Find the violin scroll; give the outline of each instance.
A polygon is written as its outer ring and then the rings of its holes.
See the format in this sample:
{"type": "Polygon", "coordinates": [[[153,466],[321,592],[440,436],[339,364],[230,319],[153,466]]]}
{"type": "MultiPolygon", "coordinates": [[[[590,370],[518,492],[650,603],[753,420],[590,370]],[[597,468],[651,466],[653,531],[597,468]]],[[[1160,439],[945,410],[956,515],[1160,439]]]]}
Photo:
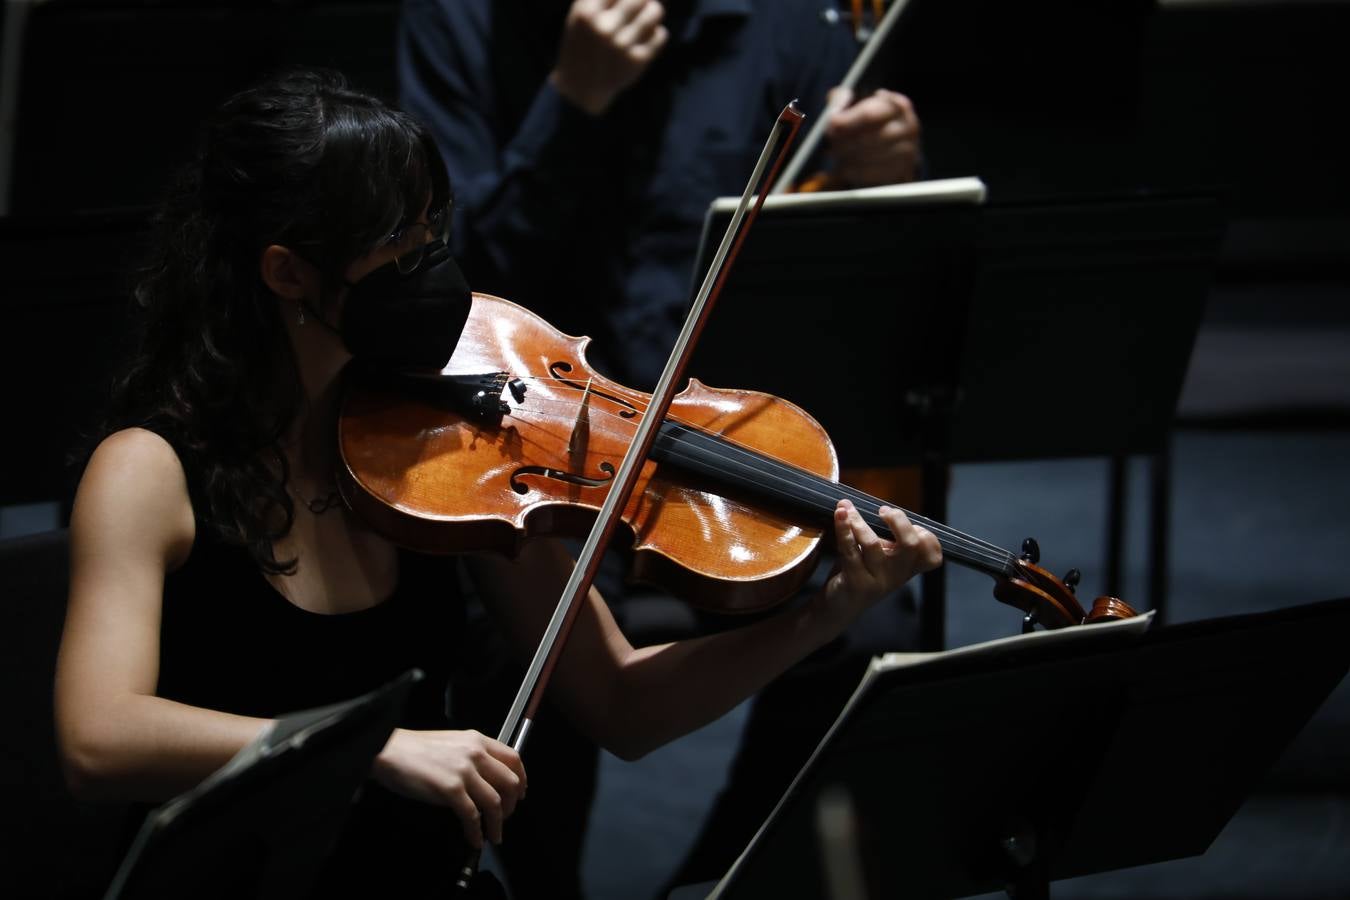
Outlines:
{"type": "Polygon", "coordinates": [[[1091,624],[1103,621],[1131,618],[1140,614],[1127,603],[1119,598],[1108,596],[1099,596],[1094,602],[1093,607],[1084,621],[1085,624],[1091,624]]]}
{"type": "MultiPolygon", "coordinates": [[[[1127,603],[1119,598],[1104,596],[1095,599],[1090,611],[1085,611],[1073,592],[1078,578],[1072,578],[1072,583],[1067,583],[1036,564],[1026,554],[1013,562],[1015,574],[996,579],[993,596],[999,601],[1019,609],[1033,621],[1050,630],[1074,625],[1089,624],[1133,617],[1138,613],[1127,603]]],[[[1078,570],[1071,570],[1070,577],[1078,570]]]]}

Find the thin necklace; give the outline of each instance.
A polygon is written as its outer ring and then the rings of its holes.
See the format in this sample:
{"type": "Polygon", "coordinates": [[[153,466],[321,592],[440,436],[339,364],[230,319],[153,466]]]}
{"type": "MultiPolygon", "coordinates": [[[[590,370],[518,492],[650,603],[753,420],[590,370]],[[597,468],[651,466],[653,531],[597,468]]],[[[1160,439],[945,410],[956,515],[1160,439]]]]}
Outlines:
{"type": "Polygon", "coordinates": [[[333,489],[326,496],[306,501],[306,506],[310,512],[316,515],[320,515],[335,507],[342,505],[342,499],[340,493],[337,489],[333,489]]]}

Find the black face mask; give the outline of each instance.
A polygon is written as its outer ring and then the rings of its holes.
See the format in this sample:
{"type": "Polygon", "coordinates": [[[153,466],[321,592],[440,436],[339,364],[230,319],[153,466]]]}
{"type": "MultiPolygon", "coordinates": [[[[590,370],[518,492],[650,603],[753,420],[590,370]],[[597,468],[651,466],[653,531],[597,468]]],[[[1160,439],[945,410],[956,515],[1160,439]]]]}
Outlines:
{"type": "Polygon", "coordinates": [[[468,317],[471,303],[470,291],[449,249],[440,243],[428,247],[421,265],[409,274],[401,274],[393,261],[370,273],[350,288],[344,306],[339,333],[347,349],[357,360],[382,369],[442,368],[450,358],[468,317]]]}

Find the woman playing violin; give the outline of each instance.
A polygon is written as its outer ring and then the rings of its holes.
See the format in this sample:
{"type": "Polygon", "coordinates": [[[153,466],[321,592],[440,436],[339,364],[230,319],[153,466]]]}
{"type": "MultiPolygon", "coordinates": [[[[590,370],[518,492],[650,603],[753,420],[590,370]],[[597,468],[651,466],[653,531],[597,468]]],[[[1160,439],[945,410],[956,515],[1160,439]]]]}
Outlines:
{"type": "MultiPolygon", "coordinates": [[[[57,670],[57,729],[67,779],[78,795],[157,803],[190,787],[226,762],[275,715],[353,697],[416,665],[429,674],[379,755],[326,883],[376,889],[453,882],[446,858],[453,818],[470,845],[501,841],[504,821],[526,792],[527,774],[515,750],[479,733],[453,730],[444,708],[464,590],[474,590],[523,657],[532,653],[571,566],[566,552],[553,539],[532,539],[516,557],[429,558],[399,550],[348,512],[335,493],[332,471],[339,374],[355,355],[376,364],[408,363],[443,350],[417,332],[418,324],[443,315],[425,301],[462,292],[453,261],[439,254],[451,195],[442,164],[423,126],[325,72],[291,72],[230,98],[206,125],[198,153],[160,213],[157,243],[135,291],[141,319],[139,347],[114,388],[111,414],[79,484],[71,521],[72,563],[69,607],[57,670]],[[417,273],[425,290],[415,304],[379,294],[392,272],[417,273]]],[[[615,754],[632,759],[721,715],[841,630],[872,601],[941,561],[937,540],[893,509],[883,515],[897,540],[881,539],[843,502],[833,515],[842,566],[810,602],[740,629],[673,644],[633,648],[592,590],[555,673],[553,697],[578,725],[615,754]]]]}

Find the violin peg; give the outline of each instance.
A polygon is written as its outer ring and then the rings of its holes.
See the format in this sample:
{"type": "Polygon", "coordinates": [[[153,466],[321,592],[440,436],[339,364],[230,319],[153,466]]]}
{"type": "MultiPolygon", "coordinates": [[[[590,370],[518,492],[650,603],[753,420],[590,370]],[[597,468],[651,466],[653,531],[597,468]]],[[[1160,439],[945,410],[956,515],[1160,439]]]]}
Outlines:
{"type": "Polygon", "coordinates": [[[1081,579],[1081,574],[1080,570],[1073,568],[1068,571],[1064,576],[1062,580],[1070,592],[1076,592],[1076,588],[1081,579]]]}
{"type": "Polygon", "coordinates": [[[1022,546],[1021,559],[1036,565],[1040,558],[1040,552],[1038,542],[1033,538],[1029,537],[1023,540],[1022,546]]]}

